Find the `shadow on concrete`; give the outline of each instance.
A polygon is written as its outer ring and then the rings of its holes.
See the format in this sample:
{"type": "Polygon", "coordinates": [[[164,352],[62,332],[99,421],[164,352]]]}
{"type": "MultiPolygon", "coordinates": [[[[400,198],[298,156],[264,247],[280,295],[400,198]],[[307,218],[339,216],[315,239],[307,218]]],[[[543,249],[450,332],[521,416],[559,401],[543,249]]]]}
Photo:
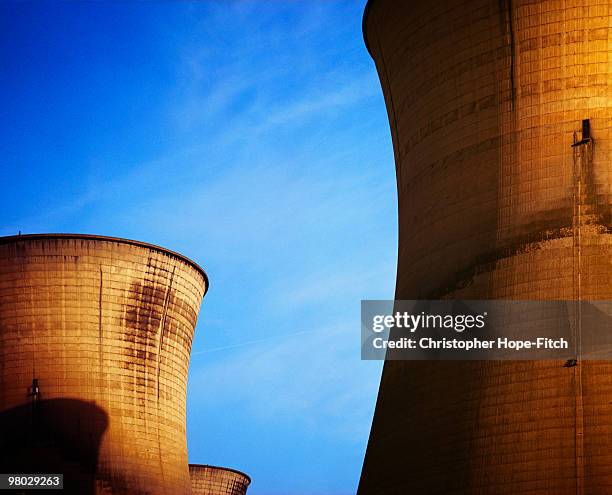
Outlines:
{"type": "MultiPolygon", "coordinates": [[[[70,399],[54,399],[50,400],[34,400],[29,404],[13,408],[0,413],[0,473],[62,473],[64,477],[64,489],[61,493],[72,493],[86,495],[95,494],[96,488],[95,483],[101,439],[108,425],[108,415],[93,403],[70,399]]],[[[44,493],[58,493],[46,489],[44,493]]]]}

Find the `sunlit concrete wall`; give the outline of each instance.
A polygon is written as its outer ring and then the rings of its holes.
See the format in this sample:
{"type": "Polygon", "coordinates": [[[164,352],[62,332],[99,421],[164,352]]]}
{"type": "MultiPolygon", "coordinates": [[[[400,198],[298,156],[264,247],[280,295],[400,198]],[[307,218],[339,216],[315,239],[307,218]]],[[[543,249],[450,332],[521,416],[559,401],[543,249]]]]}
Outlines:
{"type": "Polygon", "coordinates": [[[0,436],[0,469],[56,468],[67,474],[66,484],[72,493],[137,494],[191,494],[186,446],[185,411],[187,373],[194,329],[201,302],[208,285],[205,273],[196,265],[182,256],[158,247],[121,239],[76,235],[32,235],[0,238],[0,416],[4,434],[0,436]],[[38,380],[38,391],[33,390],[33,379],[38,380]]]}
{"type": "Polygon", "coordinates": [[[207,465],[189,464],[189,470],[191,478],[192,490],[192,495],[245,495],[251,480],[247,475],[238,471],[231,469],[207,465]]]}
{"type": "MultiPolygon", "coordinates": [[[[611,7],[609,0],[478,0],[412,1],[369,0],[364,18],[364,37],[379,74],[387,108],[394,148],[399,202],[399,249],[396,298],[535,299],[612,299],[611,131],[612,119],[611,7]],[[571,147],[582,139],[581,120],[590,119],[592,141],[571,147]]],[[[385,366],[359,489],[360,494],[593,494],[612,493],[612,365],[607,362],[579,362],[577,367],[564,368],[560,362],[467,362],[463,363],[387,362],[385,366]]]]}

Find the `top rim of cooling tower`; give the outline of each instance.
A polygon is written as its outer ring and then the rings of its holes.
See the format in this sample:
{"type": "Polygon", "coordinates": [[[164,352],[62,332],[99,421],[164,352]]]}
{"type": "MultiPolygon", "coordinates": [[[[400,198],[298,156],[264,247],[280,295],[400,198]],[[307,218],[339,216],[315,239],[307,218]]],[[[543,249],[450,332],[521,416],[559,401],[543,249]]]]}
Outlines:
{"type": "Polygon", "coordinates": [[[208,291],[209,285],[209,279],[203,268],[191,259],[179,253],[160,246],[136,240],[117,237],[107,236],[92,234],[58,233],[37,233],[35,234],[24,234],[9,236],[0,236],[0,244],[7,244],[13,242],[42,239],[70,239],[93,240],[126,244],[145,248],[163,253],[180,260],[191,266],[203,276],[205,283],[205,288],[204,295],[208,291]]]}
{"type": "Polygon", "coordinates": [[[366,27],[371,9],[371,7],[375,0],[367,0],[366,4],[364,8],[364,11],[362,19],[362,34],[366,48],[371,57],[374,58],[370,45],[367,34],[366,27]]]}
{"type": "Polygon", "coordinates": [[[205,464],[189,463],[189,467],[202,468],[209,468],[214,470],[227,471],[235,473],[244,477],[248,480],[249,485],[252,481],[249,475],[239,470],[232,468],[220,466],[205,464]]]}

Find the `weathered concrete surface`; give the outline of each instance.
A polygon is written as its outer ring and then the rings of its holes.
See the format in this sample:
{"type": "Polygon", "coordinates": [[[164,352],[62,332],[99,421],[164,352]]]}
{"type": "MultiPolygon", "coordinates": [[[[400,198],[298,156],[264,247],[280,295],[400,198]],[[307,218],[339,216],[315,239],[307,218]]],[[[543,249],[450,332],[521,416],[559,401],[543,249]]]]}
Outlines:
{"type": "MultiPolygon", "coordinates": [[[[612,79],[611,8],[609,0],[447,0],[442,2],[370,0],[364,18],[364,34],[379,74],[387,106],[394,148],[399,201],[399,250],[396,299],[447,297],[473,299],[612,299],[611,173],[612,79]],[[592,142],[571,148],[581,137],[581,120],[590,118],[592,142]]],[[[564,368],[560,362],[492,362],[441,363],[386,362],[358,493],[362,494],[594,494],[612,493],[612,367],[609,362],[580,362],[575,368],[564,368]]]]}
{"type": "Polygon", "coordinates": [[[231,469],[214,466],[194,464],[189,464],[189,470],[191,478],[193,495],[245,495],[251,481],[248,475],[241,472],[231,469]]]}
{"type": "Polygon", "coordinates": [[[115,494],[190,494],[185,425],[186,382],[193,334],[200,305],[208,284],[204,271],[184,257],[158,247],[121,239],[75,235],[32,235],[0,238],[0,416],[17,420],[24,415],[10,413],[20,408],[31,409],[31,428],[14,425],[23,434],[0,437],[1,463],[5,466],[14,464],[13,452],[19,451],[22,470],[28,467],[28,458],[36,462],[36,468],[63,466],[67,477],[83,478],[66,481],[92,487],[72,492],[115,494]],[[31,389],[35,378],[38,382],[38,393],[31,389]]]}

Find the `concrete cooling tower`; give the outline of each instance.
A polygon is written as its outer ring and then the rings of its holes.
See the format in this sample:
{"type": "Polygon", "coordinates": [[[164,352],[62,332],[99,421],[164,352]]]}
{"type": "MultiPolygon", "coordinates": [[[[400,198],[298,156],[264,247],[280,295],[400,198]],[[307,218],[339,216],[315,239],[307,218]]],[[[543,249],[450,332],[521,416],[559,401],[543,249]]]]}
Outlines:
{"type": "Polygon", "coordinates": [[[246,495],[248,487],[251,481],[250,477],[239,471],[227,468],[206,465],[190,464],[189,470],[193,495],[246,495]]]}
{"type": "MultiPolygon", "coordinates": [[[[462,0],[424,1],[369,0],[363,22],[365,42],[375,62],[385,98],[393,140],[399,203],[399,243],[396,299],[500,299],[559,300],[612,299],[612,170],[610,144],[612,120],[612,5],[609,0],[462,0]]],[[[412,494],[513,494],[598,495],[612,493],[612,362],[580,360],[576,366],[564,367],[561,361],[433,362],[387,361],[385,365],[359,488],[359,495],[412,494]]]]}
{"type": "Polygon", "coordinates": [[[0,473],[64,473],[65,493],[92,494],[166,495],[191,493],[186,444],[185,411],[187,373],[195,324],[208,281],[203,270],[187,258],[162,248],[139,242],[98,236],[49,234],[0,238],[0,473]]]}

